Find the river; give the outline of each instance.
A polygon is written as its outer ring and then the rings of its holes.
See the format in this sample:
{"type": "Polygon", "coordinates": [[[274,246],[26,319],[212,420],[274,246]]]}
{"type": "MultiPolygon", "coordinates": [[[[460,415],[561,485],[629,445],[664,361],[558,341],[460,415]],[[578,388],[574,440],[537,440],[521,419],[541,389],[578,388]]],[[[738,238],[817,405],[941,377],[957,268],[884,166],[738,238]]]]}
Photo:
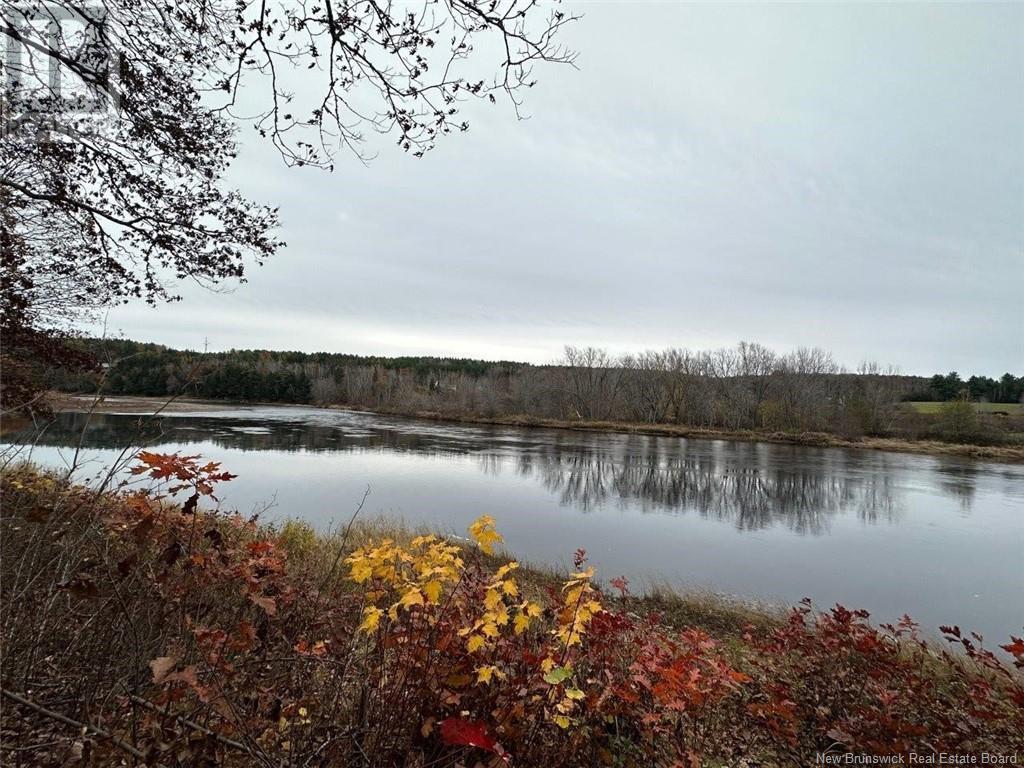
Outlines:
{"type": "Polygon", "coordinates": [[[65,466],[81,440],[81,478],[96,474],[128,444],[146,444],[149,449],[202,454],[240,477],[218,489],[222,505],[269,519],[303,518],[322,530],[346,520],[369,487],[364,516],[385,515],[441,531],[459,533],[480,513],[493,515],[510,551],[527,562],[567,565],[581,546],[604,579],[625,574],[636,586],[656,582],[772,603],[792,603],[807,595],[823,608],[837,603],[870,610],[875,621],[892,621],[907,612],[933,634],[942,623],[982,632],[990,647],[1020,633],[1024,624],[1024,466],[888,452],[573,431],[461,425],[307,407],[230,407],[218,411],[173,413],[156,420],[138,415],[63,413],[32,449],[32,460],[44,465],[65,466]]]}

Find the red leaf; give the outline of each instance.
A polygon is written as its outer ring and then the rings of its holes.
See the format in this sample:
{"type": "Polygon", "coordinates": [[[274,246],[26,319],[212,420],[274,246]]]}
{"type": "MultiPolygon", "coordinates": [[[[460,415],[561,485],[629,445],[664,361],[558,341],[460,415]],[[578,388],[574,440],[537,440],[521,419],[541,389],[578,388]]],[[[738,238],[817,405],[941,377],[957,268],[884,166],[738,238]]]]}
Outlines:
{"type": "MultiPolygon", "coordinates": [[[[209,692],[207,688],[199,683],[197,675],[197,670],[194,665],[190,665],[182,670],[168,674],[163,678],[162,682],[167,683],[183,683],[193,690],[201,701],[205,702],[209,702],[209,692]]],[[[154,662],[150,662],[152,667],[154,662]]]]}
{"type": "Polygon", "coordinates": [[[450,746],[474,746],[504,756],[504,752],[500,748],[495,740],[490,736],[484,723],[459,717],[444,719],[440,724],[440,734],[443,743],[450,746]]]}
{"type": "Polygon", "coordinates": [[[247,547],[252,555],[255,557],[259,557],[265,555],[273,550],[273,543],[266,540],[260,540],[248,543],[247,547]]]}
{"type": "Polygon", "coordinates": [[[1015,666],[1024,667],[1024,639],[1016,637],[1011,635],[1011,643],[1000,646],[1003,649],[1015,657],[1015,666]]]}
{"type": "Polygon", "coordinates": [[[619,576],[610,580],[610,585],[620,593],[622,597],[626,597],[629,593],[629,582],[627,578],[623,576],[619,576]]]}
{"type": "Polygon", "coordinates": [[[233,642],[233,647],[237,650],[248,650],[252,648],[255,643],[256,637],[256,630],[250,622],[244,620],[239,622],[237,629],[236,636],[233,642]]]}

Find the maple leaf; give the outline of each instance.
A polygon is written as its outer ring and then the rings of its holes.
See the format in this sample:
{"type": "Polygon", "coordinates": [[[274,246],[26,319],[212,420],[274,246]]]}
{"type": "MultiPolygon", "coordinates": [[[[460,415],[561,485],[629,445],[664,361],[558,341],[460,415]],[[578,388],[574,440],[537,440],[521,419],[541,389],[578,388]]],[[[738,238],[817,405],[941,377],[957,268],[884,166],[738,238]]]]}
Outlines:
{"type": "Polygon", "coordinates": [[[573,672],[572,668],[567,666],[562,667],[555,667],[544,675],[543,680],[552,685],[556,685],[561,683],[572,676],[573,672]]]}
{"type": "Polygon", "coordinates": [[[405,592],[399,602],[399,604],[407,608],[417,605],[421,606],[424,605],[424,598],[419,589],[411,588],[405,592]]]}
{"type": "Polygon", "coordinates": [[[376,607],[368,606],[363,613],[363,620],[358,629],[365,632],[372,632],[377,629],[381,618],[383,614],[382,610],[376,607]]]}
{"type": "Polygon", "coordinates": [[[440,732],[442,743],[451,746],[471,746],[481,748],[500,755],[504,754],[493,737],[489,733],[486,724],[460,717],[445,718],[440,724],[440,732]]]}
{"type": "Polygon", "coordinates": [[[610,580],[610,585],[620,593],[622,597],[626,597],[629,593],[629,582],[627,578],[620,576],[610,580]]]}
{"type": "Polygon", "coordinates": [[[488,515],[483,515],[471,524],[468,530],[472,538],[485,554],[493,554],[494,550],[494,544],[499,543],[503,541],[503,537],[497,533],[494,527],[495,522],[493,518],[488,515]]]}
{"type": "Polygon", "coordinates": [[[422,591],[429,602],[435,603],[439,602],[440,597],[442,590],[442,583],[436,580],[433,580],[426,583],[422,586],[422,591]]]}
{"type": "Polygon", "coordinates": [[[1000,646],[1000,647],[1012,655],[1017,656],[1024,654],[1024,639],[1016,637],[1011,635],[1011,643],[1000,646]]]}
{"type": "Polygon", "coordinates": [[[522,634],[529,626],[530,622],[530,618],[524,613],[518,613],[514,619],[514,628],[515,634],[522,634]]]}

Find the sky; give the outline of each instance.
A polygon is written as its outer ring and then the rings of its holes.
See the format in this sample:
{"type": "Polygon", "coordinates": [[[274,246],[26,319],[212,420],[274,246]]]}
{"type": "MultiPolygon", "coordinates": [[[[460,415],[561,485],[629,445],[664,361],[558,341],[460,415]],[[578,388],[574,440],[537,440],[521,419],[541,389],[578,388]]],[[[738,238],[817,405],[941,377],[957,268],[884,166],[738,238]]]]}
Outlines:
{"type": "Polygon", "coordinates": [[[116,308],[106,319],[107,332],[188,349],[261,348],[391,355],[418,354],[550,362],[569,344],[602,346],[616,353],[672,346],[702,349],[752,340],[785,352],[800,346],[822,346],[850,368],[869,360],[921,375],[948,370],[993,375],[1024,367],[1024,3],[706,4],[633,2],[570,3],[584,18],[566,32],[565,41],[579,52],[577,67],[541,67],[520,121],[506,103],[469,107],[470,132],[448,137],[420,160],[386,143],[368,165],[342,155],[334,172],[286,168],[248,127],[241,130],[242,153],[230,177],[249,197],[280,206],[285,248],[239,287],[219,293],[184,285],[182,302],[153,309],[140,304],[116,308]]]}

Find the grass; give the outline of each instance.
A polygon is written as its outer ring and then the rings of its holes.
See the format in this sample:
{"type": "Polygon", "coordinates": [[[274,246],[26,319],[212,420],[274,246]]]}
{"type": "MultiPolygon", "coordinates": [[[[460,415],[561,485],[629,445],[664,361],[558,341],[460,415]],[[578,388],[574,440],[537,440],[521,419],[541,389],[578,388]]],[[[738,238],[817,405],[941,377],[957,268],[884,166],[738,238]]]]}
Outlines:
{"type": "MultiPolygon", "coordinates": [[[[637,614],[657,613],[665,625],[678,628],[697,627],[722,640],[736,639],[752,626],[760,630],[770,630],[784,623],[787,614],[784,607],[750,602],[704,590],[683,590],[662,582],[640,585],[639,591],[624,599],[611,592],[605,595],[606,601],[637,614]]],[[[427,526],[409,528],[404,522],[381,516],[355,521],[342,547],[343,530],[320,534],[302,519],[289,519],[270,527],[289,554],[289,561],[320,575],[327,573],[341,546],[346,556],[358,548],[386,538],[407,546],[413,538],[431,533],[427,526]]],[[[542,565],[522,562],[516,575],[524,594],[537,599],[552,589],[560,589],[570,572],[542,565]]],[[[510,553],[499,549],[492,554],[478,554],[483,564],[495,570],[515,557],[510,553]]],[[[468,552],[472,548],[472,541],[460,537],[448,539],[468,552]]],[[[351,590],[356,586],[348,583],[347,588],[351,590]]]]}
{"type": "MultiPolygon", "coordinates": [[[[469,530],[472,540],[428,538],[384,518],[358,520],[349,528],[322,535],[298,519],[269,526],[219,512],[196,511],[195,501],[212,491],[219,469],[185,457],[139,454],[145,474],[185,484],[183,506],[168,496],[166,484],[148,492],[98,493],[26,466],[1,471],[0,642],[3,646],[4,733],[0,763],[46,767],[79,764],[130,765],[431,767],[532,765],[591,766],[810,765],[821,751],[881,754],[916,752],[1024,752],[1024,678],[966,638],[960,655],[919,640],[909,624],[890,629],[872,627],[864,614],[839,607],[821,615],[804,606],[785,615],[703,594],[678,594],[660,585],[642,595],[617,598],[600,588],[579,555],[573,573],[510,565],[505,554],[488,550],[498,538],[491,520],[482,517],[469,530]]],[[[1024,666],[1024,640],[1005,647],[1024,666]]]]}
{"type": "MultiPolygon", "coordinates": [[[[1017,416],[1024,415],[1024,403],[996,403],[978,402],[973,404],[976,412],[991,414],[1006,414],[1010,416],[1017,416]]],[[[913,401],[905,404],[916,412],[924,414],[940,414],[945,403],[934,401],[913,401]]]]}

